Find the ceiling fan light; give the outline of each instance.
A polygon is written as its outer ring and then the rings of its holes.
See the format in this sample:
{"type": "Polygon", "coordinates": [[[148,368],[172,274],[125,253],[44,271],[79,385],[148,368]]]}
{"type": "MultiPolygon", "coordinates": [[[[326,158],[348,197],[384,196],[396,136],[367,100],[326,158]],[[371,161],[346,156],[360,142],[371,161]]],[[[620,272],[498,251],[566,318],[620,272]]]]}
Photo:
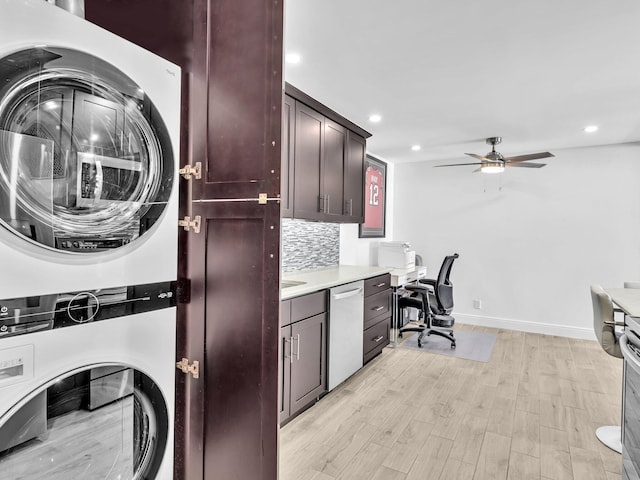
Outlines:
{"type": "Polygon", "coordinates": [[[480,167],[481,172],[484,173],[502,173],[504,170],[504,166],[500,165],[485,165],[480,167]]]}

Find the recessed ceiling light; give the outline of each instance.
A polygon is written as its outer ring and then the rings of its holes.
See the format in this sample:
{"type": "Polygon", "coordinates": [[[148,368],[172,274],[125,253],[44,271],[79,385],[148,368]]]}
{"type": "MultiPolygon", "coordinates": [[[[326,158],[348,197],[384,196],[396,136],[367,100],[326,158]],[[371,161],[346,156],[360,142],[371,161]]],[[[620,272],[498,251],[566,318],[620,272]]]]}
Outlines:
{"type": "Polygon", "coordinates": [[[598,126],[594,125],[591,125],[584,128],[584,132],[588,133],[592,133],[597,131],[598,130],[598,126]]]}
{"type": "Polygon", "coordinates": [[[290,53],[285,55],[285,62],[291,64],[297,64],[301,62],[301,57],[299,54],[295,53],[290,53]]]}
{"type": "Polygon", "coordinates": [[[412,151],[419,151],[421,150],[421,146],[419,145],[413,145],[411,148],[412,151]]]}
{"type": "Polygon", "coordinates": [[[369,116],[369,121],[375,123],[380,122],[382,119],[381,115],[377,114],[373,114],[369,116]]]}

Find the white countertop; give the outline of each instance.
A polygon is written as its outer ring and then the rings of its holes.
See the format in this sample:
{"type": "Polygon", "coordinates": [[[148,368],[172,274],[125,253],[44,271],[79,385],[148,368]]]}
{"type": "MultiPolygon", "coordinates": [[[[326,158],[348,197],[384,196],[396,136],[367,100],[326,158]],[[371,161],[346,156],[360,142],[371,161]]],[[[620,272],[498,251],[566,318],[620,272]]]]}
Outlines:
{"type": "Polygon", "coordinates": [[[604,290],[608,293],[615,304],[616,304],[627,314],[634,317],[640,317],[640,289],[626,288],[605,288],[604,290]]]}
{"type": "Polygon", "coordinates": [[[369,278],[388,273],[394,270],[392,267],[368,266],[338,265],[334,266],[296,272],[287,272],[282,274],[282,283],[291,282],[305,282],[298,285],[281,288],[281,299],[287,299],[359,280],[369,278]]]}

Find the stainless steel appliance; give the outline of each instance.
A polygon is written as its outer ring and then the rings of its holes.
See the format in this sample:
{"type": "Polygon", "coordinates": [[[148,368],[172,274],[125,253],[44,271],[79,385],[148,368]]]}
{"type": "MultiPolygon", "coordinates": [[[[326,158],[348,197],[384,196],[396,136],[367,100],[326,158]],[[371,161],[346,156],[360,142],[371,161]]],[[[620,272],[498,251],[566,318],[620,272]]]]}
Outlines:
{"type": "Polygon", "coordinates": [[[620,338],[620,344],[624,359],[623,405],[622,418],[623,468],[622,476],[623,480],[640,480],[640,318],[626,316],[625,334],[620,338]]]}
{"type": "Polygon", "coordinates": [[[346,284],[330,289],[329,307],[328,350],[328,390],[330,391],[349,377],[363,366],[363,339],[364,317],[364,281],[360,280],[356,282],[346,284]]]}

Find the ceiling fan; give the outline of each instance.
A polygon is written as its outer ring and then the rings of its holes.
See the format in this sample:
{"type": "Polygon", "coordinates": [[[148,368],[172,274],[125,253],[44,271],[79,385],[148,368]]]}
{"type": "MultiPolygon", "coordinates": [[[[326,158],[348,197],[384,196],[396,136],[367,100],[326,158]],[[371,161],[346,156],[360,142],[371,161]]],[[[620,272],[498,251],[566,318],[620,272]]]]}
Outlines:
{"type": "Polygon", "coordinates": [[[553,157],[555,156],[549,152],[542,152],[522,155],[509,157],[505,157],[499,152],[495,150],[495,145],[500,144],[503,137],[490,137],[486,139],[486,143],[492,146],[492,151],[483,156],[471,153],[464,153],[481,161],[480,162],[438,165],[434,167],[464,166],[469,165],[481,165],[475,172],[480,171],[484,173],[499,173],[503,171],[505,167],[540,168],[547,164],[541,163],[523,163],[532,160],[553,157]]]}

